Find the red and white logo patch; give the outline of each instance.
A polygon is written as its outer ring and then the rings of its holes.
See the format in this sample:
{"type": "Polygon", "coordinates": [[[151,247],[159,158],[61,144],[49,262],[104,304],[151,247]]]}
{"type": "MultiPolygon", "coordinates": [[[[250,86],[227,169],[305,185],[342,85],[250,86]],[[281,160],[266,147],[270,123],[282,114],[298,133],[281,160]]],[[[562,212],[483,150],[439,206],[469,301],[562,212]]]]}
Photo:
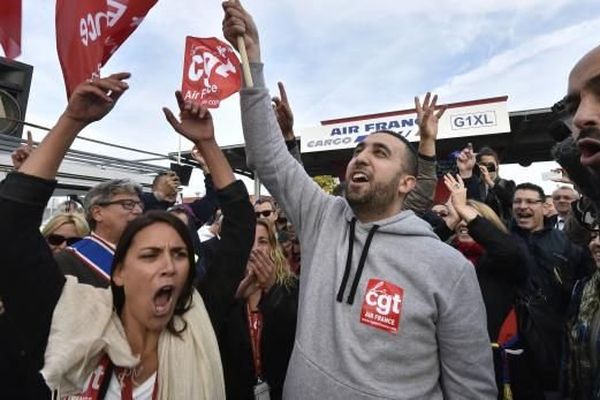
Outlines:
{"type": "Polygon", "coordinates": [[[398,332],[402,306],[403,302],[403,289],[391,283],[378,279],[369,279],[361,312],[361,323],[389,332],[394,334],[398,332]]]}

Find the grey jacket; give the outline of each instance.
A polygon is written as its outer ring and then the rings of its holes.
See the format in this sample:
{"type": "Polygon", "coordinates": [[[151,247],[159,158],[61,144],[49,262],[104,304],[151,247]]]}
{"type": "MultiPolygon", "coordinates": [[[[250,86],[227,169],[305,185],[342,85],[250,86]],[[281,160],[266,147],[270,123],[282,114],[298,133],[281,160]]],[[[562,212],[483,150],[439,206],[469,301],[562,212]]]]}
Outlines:
{"type": "Polygon", "coordinates": [[[478,399],[496,399],[491,349],[487,333],[485,311],[473,266],[459,253],[437,239],[428,224],[407,210],[381,221],[365,224],[358,222],[345,199],[327,195],[309,178],[300,164],[289,155],[277,123],[262,73],[262,65],[252,65],[255,87],[241,91],[242,119],[249,165],[255,169],[270,192],[284,208],[298,231],[303,253],[296,338],[284,389],[285,399],[478,399]]]}

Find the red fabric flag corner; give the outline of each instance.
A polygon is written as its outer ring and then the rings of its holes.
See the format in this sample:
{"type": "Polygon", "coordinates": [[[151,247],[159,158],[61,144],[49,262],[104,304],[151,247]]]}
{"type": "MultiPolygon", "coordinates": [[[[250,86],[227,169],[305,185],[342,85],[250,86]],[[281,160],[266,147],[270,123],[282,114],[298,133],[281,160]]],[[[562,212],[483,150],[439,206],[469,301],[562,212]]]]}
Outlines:
{"type": "Polygon", "coordinates": [[[0,43],[7,58],[14,59],[21,54],[21,30],[22,8],[22,4],[21,0],[0,0],[0,43]]]}
{"type": "Polygon", "coordinates": [[[185,101],[189,101],[200,106],[211,108],[217,108],[222,100],[239,91],[241,87],[241,65],[233,49],[227,44],[216,38],[198,38],[187,36],[183,71],[182,94],[185,101]]]}
{"type": "Polygon", "coordinates": [[[96,77],[100,75],[100,69],[141,23],[151,8],[156,4],[157,0],[56,0],[56,30],[57,50],[66,86],[68,96],[78,84],[91,77],[96,77]]]}

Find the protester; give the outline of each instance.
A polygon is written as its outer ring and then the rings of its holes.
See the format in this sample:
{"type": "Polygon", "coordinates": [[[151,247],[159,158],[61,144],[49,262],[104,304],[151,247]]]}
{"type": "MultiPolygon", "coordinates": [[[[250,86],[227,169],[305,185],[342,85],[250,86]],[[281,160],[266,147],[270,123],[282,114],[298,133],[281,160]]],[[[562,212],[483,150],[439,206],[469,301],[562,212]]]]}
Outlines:
{"type": "Polygon", "coordinates": [[[177,195],[181,184],[180,180],[175,171],[168,170],[159,173],[154,179],[152,185],[152,193],[143,193],[140,199],[144,202],[144,211],[157,210],[166,210],[170,207],[173,206],[177,199],[177,195]]]}
{"type": "MultiPolygon", "coordinates": [[[[202,299],[193,289],[193,248],[185,227],[178,219],[163,212],[151,213],[130,223],[123,233],[115,254],[111,278],[111,291],[84,285],[60,273],[37,227],[45,206],[54,188],[57,169],[71,143],[86,125],[105,116],[126,89],[127,72],[101,79],[89,80],[78,86],[71,96],[66,110],[36,151],[25,162],[18,173],[9,174],[0,187],[0,208],[4,258],[0,272],[0,295],[20,337],[15,342],[22,357],[19,361],[33,370],[38,370],[54,395],[99,398],[133,398],[181,399],[185,398],[225,399],[223,379],[216,339],[202,299]]],[[[232,199],[248,202],[243,184],[234,181],[233,173],[215,142],[210,115],[183,102],[179,94],[182,123],[177,122],[170,112],[166,112],[171,123],[177,123],[178,131],[201,146],[205,156],[220,172],[214,176],[215,186],[232,199]]],[[[238,247],[247,247],[242,240],[238,247]]],[[[251,236],[247,236],[248,250],[251,236]]]]}
{"type": "Polygon", "coordinates": [[[472,262],[475,267],[486,310],[488,333],[495,352],[495,362],[496,382],[500,394],[509,388],[515,399],[526,399],[528,383],[526,377],[519,375],[522,371],[507,367],[510,354],[504,351],[510,341],[516,338],[517,330],[514,306],[517,293],[527,279],[526,261],[523,251],[510,235],[508,230],[494,211],[485,204],[471,199],[467,200],[467,191],[459,174],[456,178],[446,174],[444,181],[451,195],[451,204],[460,219],[459,223],[451,223],[455,226],[456,236],[452,244],[472,262]]]}
{"type": "Polygon", "coordinates": [[[568,83],[568,90],[565,99],[565,112],[561,114],[561,119],[573,134],[559,144],[554,150],[554,155],[556,159],[566,171],[569,177],[576,187],[587,199],[575,206],[581,211],[577,214],[582,225],[593,226],[595,222],[600,221],[600,159],[598,155],[600,139],[600,105],[598,83],[600,72],[600,45],[581,58],[570,72],[568,83]]]}
{"type": "Polygon", "coordinates": [[[516,186],[513,204],[513,211],[515,223],[512,230],[526,253],[528,277],[526,286],[520,291],[517,306],[517,313],[519,321],[519,335],[525,345],[525,354],[531,370],[531,378],[529,383],[532,393],[531,398],[543,398],[542,396],[556,396],[558,391],[560,362],[562,355],[562,346],[567,309],[574,283],[588,274],[591,270],[591,261],[581,247],[572,243],[563,232],[544,224],[543,203],[545,197],[542,187],[529,183],[524,183],[516,186]]]}
{"type": "Polygon", "coordinates": [[[275,224],[278,218],[277,210],[274,203],[272,199],[268,197],[261,197],[256,200],[254,206],[256,218],[264,218],[268,220],[272,223],[275,224]]]}
{"type": "Polygon", "coordinates": [[[84,199],[85,216],[91,229],[91,233],[56,255],[56,260],[63,274],[77,277],[80,283],[84,283],[99,287],[109,287],[112,265],[116,246],[127,225],[143,213],[143,204],[140,200],[141,193],[141,186],[127,179],[118,179],[100,183],[89,190],[84,199]]]}
{"type": "Polygon", "coordinates": [[[231,304],[227,319],[221,332],[217,332],[221,350],[225,379],[227,399],[254,399],[255,390],[266,385],[270,388],[270,398],[274,400],[281,399],[284,380],[293,346],[296,327],[298,292],[297,279],[291,271],[277,241],[275,227],[265,218],[257,220],[254,244],[246,271],[246,276],[237,289],[237,299],[231,304]]]}
{"type": "MultiPolygon", "coordinates": [[[[226,1],[223,28],[225,36],[236,48],[238,36],[243,37],[250,63],[255,87],[242,89],[241,96],[242,120],[249,166],[254,168],[271,194],[277,199],[296,228],[302,245],[303,259],[296,339],[282,396],[289,399],[363,399],[379,397],[394,397],[441,399],[465,398],[492,399],[496,396],[491,351],[485,327],[485,312],[473,267],[457,252],[439,241],[428,225],[409,211],[401,212],[403,200],[414,186],[417,166],[417,154],[401,135],[385,132],[369,135],[356,149],[346,173],[347,186],[345,198],[327,196],[287,152],[263,79],[257,30],[250,16],[237,1],[226,1]]],[[[419,114],[421,124],[436,126],[441,112],[434,112],[435,98],[431,103],[425,102],[419,114]]]]}
{"type": "Polygon", "coordinates": [[[506,224],[510,222],[511,215],[512,201],[515,185],[513,181],[502,179],[499,175],[499,158],[496,152],[491,148],[486,146],[482,147],[476,155],[471,147],[468,146],[461,151],[457,159],[457,166],[460,175],[468,189],[468,194],[470,198],[483,202],[494,210],[494,211],[502,220],[506,224]]]}
{"type": "Polygon", "coordinates": [[[552,195],[546,195],[544,204],[543,205],[544,217],[548,219],[554,218],[558,213],[555,207],[554,202],[552,198],[552,195]]]}
{"type": "Polygon", "coordinates": [[[568,398],[573,400],[596,399],[600,397],[600,380],[598,360],[599,349],[598,342],[598,318],[600,311],[600,254],[600,237],[597,225],[589,244],[589,249],[592,255],[595,265],[594,273],[589,277],[578,282],[574,289],[571,308],[571,313],[567,330],[568,340],[568,352],[566,358],[566,389],[568,398]]]}
{"type": "Polygon", "coordinates": [[[551,219],[551,223],[553,227],[559,230],[564,230],[567,219],[571,214],[571,204],[578,199],[578,194],[570,186],[561,186],[552,192],[552,198],[554,206],[557,212],[556,218],[551,219]]]}
{"type": "Polygon", "coordinates": [[[90,230],[88,225],[83,216],[78,213],[70,213],[64,212],[55,215],[47,221],[42,229],[42,233],[53,253],[57,253],[80,240],[85,236],[89,234],[90,230]]]}

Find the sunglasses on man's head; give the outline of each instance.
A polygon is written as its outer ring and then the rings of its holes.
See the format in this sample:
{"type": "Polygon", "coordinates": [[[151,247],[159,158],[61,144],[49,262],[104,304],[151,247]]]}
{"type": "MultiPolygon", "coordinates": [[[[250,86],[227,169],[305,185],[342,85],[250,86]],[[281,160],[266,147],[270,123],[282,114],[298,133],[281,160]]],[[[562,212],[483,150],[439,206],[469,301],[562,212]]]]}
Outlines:
{"type": "Polygon", "coordinates": [[[57,234],[51,234],[46,237],[47,242],[51,245],[56,246],[62,245],[65,241],[68,247],[75,243],[81,240],[83,238],[79,237],[73,237],[67,238],[61,235],[57,234]]]}
{"type": "Polygon", "coordinates": [[[256,218],[262,218],[260,217],[268,218],[271,214],[274,211],[270,210],[266,210],[262,211],[257,211],[255,212],[256,218]]]}

